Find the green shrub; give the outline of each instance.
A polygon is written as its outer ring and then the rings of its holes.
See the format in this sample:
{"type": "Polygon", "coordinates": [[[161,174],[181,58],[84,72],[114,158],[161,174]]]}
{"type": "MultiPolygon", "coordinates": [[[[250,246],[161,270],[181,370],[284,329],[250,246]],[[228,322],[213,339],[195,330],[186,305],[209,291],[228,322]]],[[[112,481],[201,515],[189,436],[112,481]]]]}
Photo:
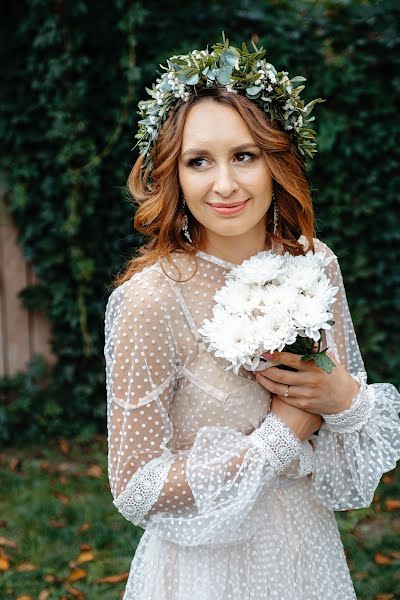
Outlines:
{"type": "Polygon", "coordinates": [[[50,374],[36,358],[25,373],[0,382],[0,393],[7,398],[0,413],[1,438],[11,440],[22,432],[28,437],[60,432],[85,438],[105,427],[105,394],[103,344],[104,311],[113,277],[140,241],[132,225],[133,211],[124,187],[132,163],[137,102],[154,79],[156,68],[170,55],[220,40],[222,29],[235,46],[251,37],[268,49],[272,64],[308,78],[305,100],[320,96],[328,100],[315,110],[320,152],[309,169],[317,215],[318,235],[331,246],[340,258],[351,310],[371,381],[389,380],[399,384],[399,272],[396,263],[400,233],[398,203],[399,178],[397,174],[399,127],[397,100],[399,92],[399,4],[393,0],[378,2],[245,1],[177,2],[163,6],[153,0],[143,3],[119,0],[54,3],[44,0],[31,0],[24,3],[11,3],[1,24],[3,93],[0,109],[0,135],[4,146],[0,161],[8,205],[20,233],[19,240],[26,258],[31,260],[41,283],[24,289],[20,299],[27,308],[46,310],[53,327],[52,347],[59,361],[50,374]]]}

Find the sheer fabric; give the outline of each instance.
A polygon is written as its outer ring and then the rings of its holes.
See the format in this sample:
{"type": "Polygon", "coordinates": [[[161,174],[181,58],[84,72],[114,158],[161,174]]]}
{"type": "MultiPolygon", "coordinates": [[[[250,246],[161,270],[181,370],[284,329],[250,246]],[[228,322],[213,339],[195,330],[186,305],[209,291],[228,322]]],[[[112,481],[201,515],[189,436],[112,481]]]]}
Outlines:
{"type": "Polygon", "coordinates": [[[199,251],[195,258],[175,252],[172,266],[164,259],[136,274],[110,294],[105,316],[105,349],[108,413],[109,479],[115,505],[126,519],[146,529],[135,555],[123,600],[154,600],[279,599],[354,599],[354,593],[333,511],[368,506],[383,472],[393,469],[400,455],[400,396],[391,384],[368,384],[348,307],[338,260],[329,248],[317,239],[316,248],[334,256],[326,272],[340,290],[334,309],[335,326],[327,334],[326,343],[362,386],[349,409],[337,415],[325,415],[319,435],[303,442],[270,409],[270,395],[248,371],[226,371],[227,362],[209,353],[198,331],[204,318],[210,318],[215,291],[222,286],[232,264],[199,251]]]}

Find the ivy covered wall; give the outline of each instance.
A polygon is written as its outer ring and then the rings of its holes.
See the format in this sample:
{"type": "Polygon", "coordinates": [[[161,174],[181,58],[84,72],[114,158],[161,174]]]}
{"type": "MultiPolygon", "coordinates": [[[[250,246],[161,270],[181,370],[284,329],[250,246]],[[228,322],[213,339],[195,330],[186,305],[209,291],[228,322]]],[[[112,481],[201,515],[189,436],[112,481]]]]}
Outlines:
{"type": "Polygon", "coordinates": [[[7,204],[20,233],[20,243],[27,258],[32,261],[41,283],[24,289],[20,299],[28,309],[45,309],[53,327],[53,350],[60,359],[51,372],[38,356],[24,373],[0,382],[0,439],[9,440],[62,433],[85,439],[105,428],[105,392],[103,346],[104,311],[114,275],[134,252],[139,240],[133,229],[133,209],[124,188],[134,157],[136,106],[155,77],[155,69],[169,56],[221,40],[221,29],[235,46],[252,38],[266,49],[273,65],[308,78],[304,101],[320,96],[328,100],[315,108],[320,152],[309,167],[319,235],[339,256],[356,330],[371,382],[385,380],[400,384],[400,341],[399,337],[400,271],[398,267],[400,230],[398,157],[400,72],[399,31],[400,6],[396,0],[368,1],[327,1],[294,0],[189,2],[131,2],[127,0],[78,0],[72,3],[61,0],[32,0],[8,4],[8,14],[1,21],[1,65],[3,80],[0,103],[1,173],[7,204]]]}

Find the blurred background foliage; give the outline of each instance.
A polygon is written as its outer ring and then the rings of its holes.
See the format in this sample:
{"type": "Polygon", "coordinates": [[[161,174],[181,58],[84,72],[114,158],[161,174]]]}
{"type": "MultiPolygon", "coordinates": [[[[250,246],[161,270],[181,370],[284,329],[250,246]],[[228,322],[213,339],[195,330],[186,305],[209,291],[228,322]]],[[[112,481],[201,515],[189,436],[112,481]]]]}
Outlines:
{"type": "Polygon", "coordinates": [[[59,361],[51,371],[38,355],[23,373],[0,381],[0,440],[11,442],[63,434],[84,442],[105,429],[105,395],[103,337],[104,310],[114,276],[140,243],[133,230],[133,210],[124,186],[135,156],[133,152],[137,102],[144,97],[144,88],[155,80],[155,69],[171,55],[221,41],[221,29],[235,46],[251,39],[268,49],[268,57],[275,66],[308,78],[304,101],[320,96],[328,100],[314,109],[320,150],[310,169],[318,236],[330,245],[340,259],[352,314],[370,380],[400,382],[399,347],[400,271],[398,267],[400,233],[398,192],[400,59],[399,40],[400,5],[397,0],[367,1],[255,0],[176,1],[172,2],[113,0],[32,0],[9,3],[0,24],[2,85],[0,104],[0,171],[8,205],[18,229],[24,254],[32,263],[41,283],[26,288],[20,295],[25,308],[47,311],[53,330],[52,348],[59,361]]]}

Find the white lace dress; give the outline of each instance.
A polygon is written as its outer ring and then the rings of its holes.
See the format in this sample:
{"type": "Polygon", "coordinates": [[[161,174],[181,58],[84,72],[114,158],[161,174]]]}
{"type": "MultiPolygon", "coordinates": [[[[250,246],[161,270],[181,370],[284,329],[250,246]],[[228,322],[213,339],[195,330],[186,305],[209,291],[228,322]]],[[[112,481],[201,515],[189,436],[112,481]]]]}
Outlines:
{"type": "MultiPolygon", "coordinates": [[[[199,251],[196,258],[175,252],[173,269],[165,259],[135,275],[110,294],[105,317],[105,348],[108,410],[109,478],[115,506],[127,520],[145,529],[134,557],[123,600],[352,600],[356,598],[333,511],[369,506],[382,474],[394,468],[400,456],[400,397],[392,384],[368,384],[351,319],[337,257],[326,268],[328,276],[340,289],[334,308],[335,324],[325,341],[350,372],[363,384],[349,409],[339,414],[326,417],[318,435],[302,443],[281,420],[270,412],[270,395],[248,371],[240,370],[238,375],[225,369],[228,363],[208,352],[198,332],[204,318],[211,316],[214,292],[224,284],[226,274],[234,265],[199,251]]],[[[333,254],[327,246],[316,240],[316,249],[333,254]]]]}

